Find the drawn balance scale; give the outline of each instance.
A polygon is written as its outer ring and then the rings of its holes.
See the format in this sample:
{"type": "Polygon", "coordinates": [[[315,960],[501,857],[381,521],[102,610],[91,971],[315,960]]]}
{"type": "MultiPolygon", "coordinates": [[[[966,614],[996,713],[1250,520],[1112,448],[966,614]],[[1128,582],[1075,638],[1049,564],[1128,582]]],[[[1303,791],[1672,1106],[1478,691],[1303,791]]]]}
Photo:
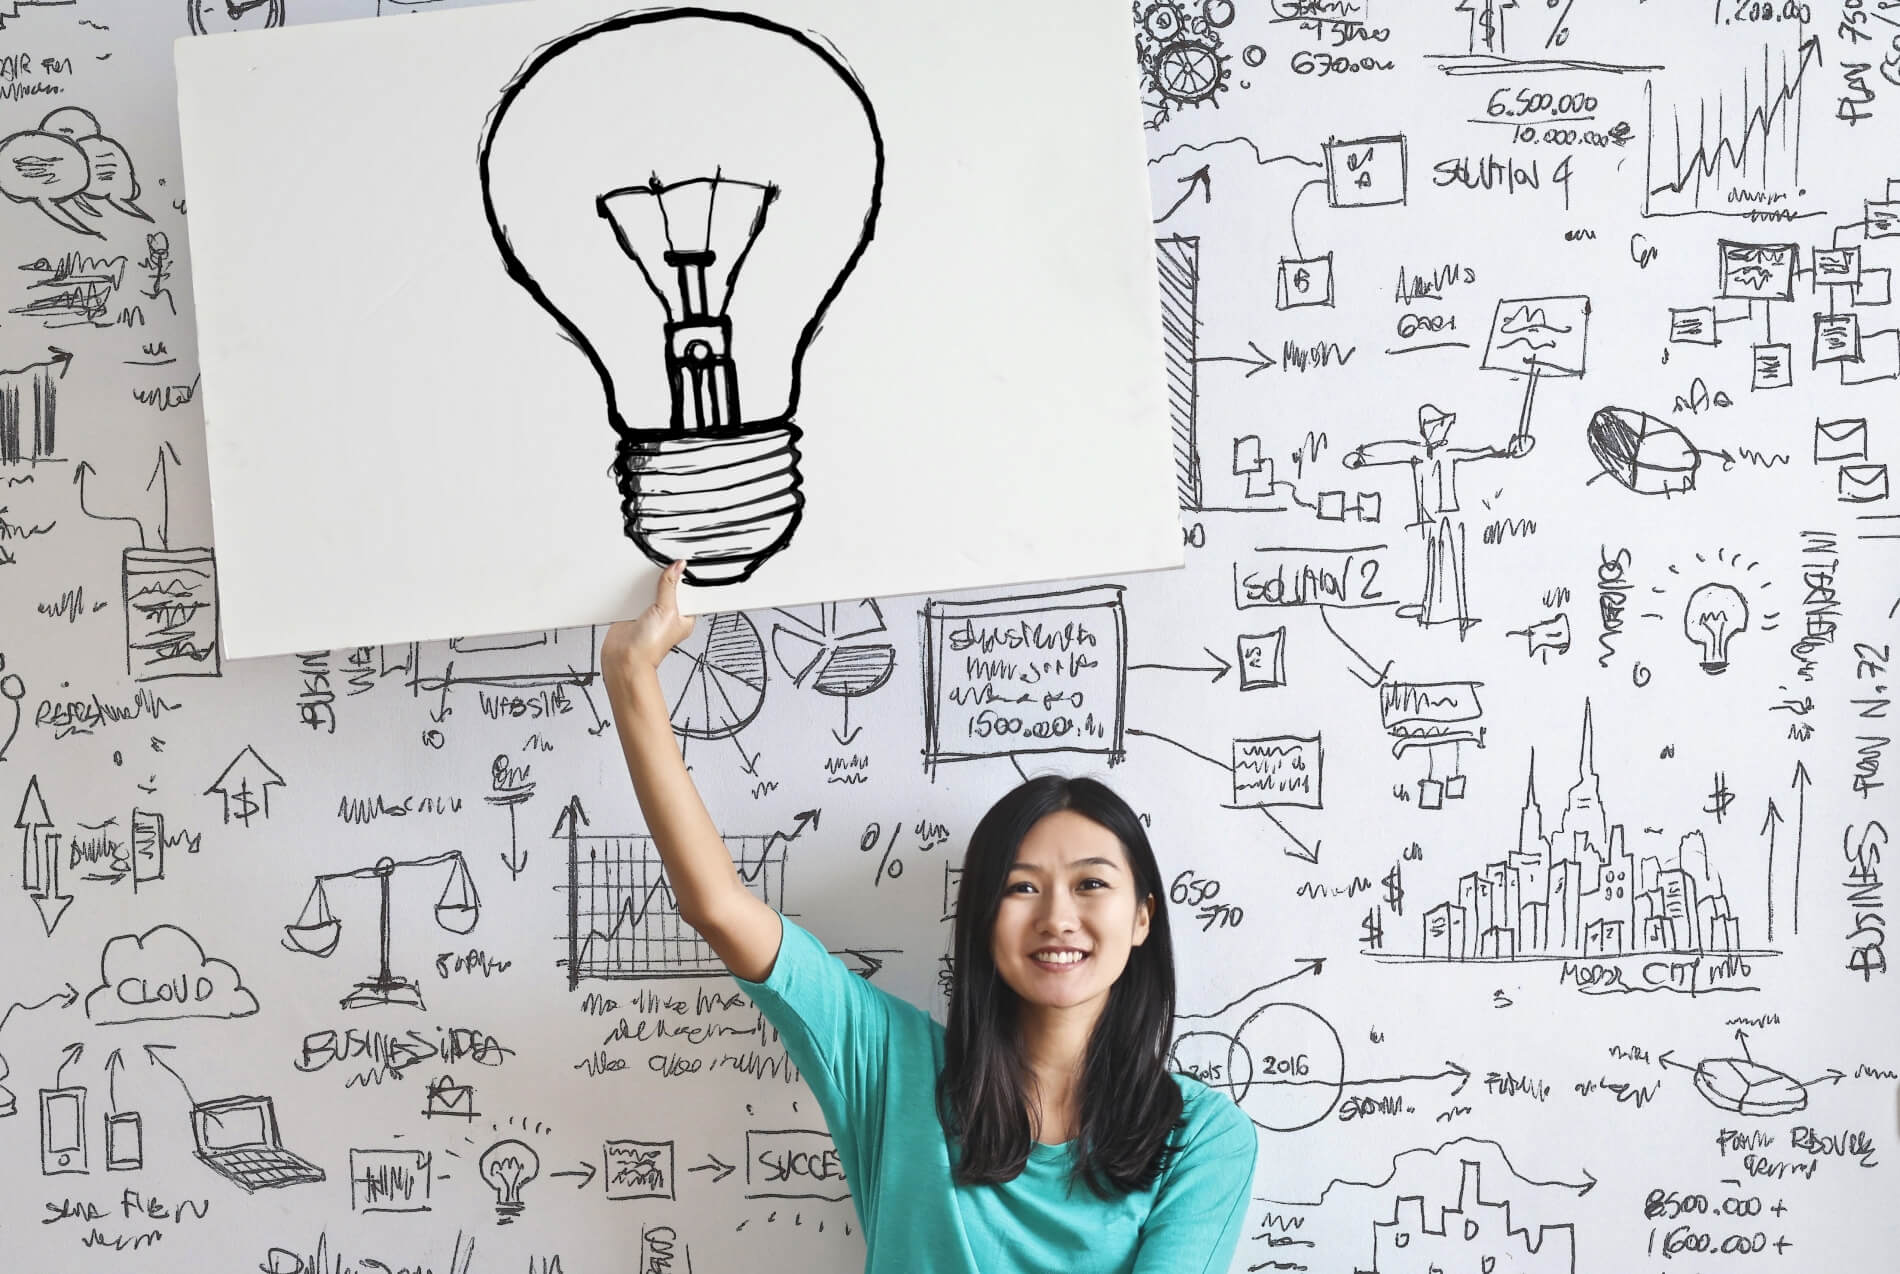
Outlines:
{"type": "Polygon", "coordinates": [[[296,923],[285,926],[287,948],[324,959],[331,955],[340,940],[341,922],[331,913],[325,885],[335,880],[377,880],[380,894],[380,969],[375,976],[358,984],[341,1002],[343,1009],[393,1004],[425,1008],[417,982],[393,973],[390,966],[391,918],[391,881],[397,870],[452,864],[450,874],[434,910],[435,921],[443,930],[459,935],[470,933],[479,919],[479,901],[471,875],[460,852],[450,851],[434,856],[400,862],[385,855],[370,867],[319,875],[296,923]]]}

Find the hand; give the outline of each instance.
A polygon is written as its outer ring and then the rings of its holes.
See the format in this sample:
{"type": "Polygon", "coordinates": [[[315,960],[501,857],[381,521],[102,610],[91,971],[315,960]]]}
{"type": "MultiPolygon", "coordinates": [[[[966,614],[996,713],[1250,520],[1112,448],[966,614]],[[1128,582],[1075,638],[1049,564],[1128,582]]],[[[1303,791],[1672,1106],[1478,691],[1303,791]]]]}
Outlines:
{"type": "Polygon", "coordinates": [[[685,561],[674,561],[659,578],[654,602],[637,618],[612,624],[603,642],[601,652],[603,673],[655,668],[663,657],[694,630],[695,619],[680,615],[677,604],[677,588],[686,566],[685,561]]]}

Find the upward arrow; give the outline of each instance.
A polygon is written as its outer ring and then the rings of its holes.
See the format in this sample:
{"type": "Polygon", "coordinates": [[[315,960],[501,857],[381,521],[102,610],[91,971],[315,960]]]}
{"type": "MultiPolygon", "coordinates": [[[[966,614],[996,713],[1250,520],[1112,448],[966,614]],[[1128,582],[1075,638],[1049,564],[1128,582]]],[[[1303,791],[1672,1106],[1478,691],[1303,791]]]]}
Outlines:
{"type": "Polygon", "coordinates": [[[88,474],[97,472],[88,461],[81,460],[74,469],[74,482],[79,488],[79,502],[82,514],[92,519],[108,521],[115,520],[132,521],[139,529],[139,541],[141,549],[147,547],[146,533],[142,522],[138,517],[123,515],[99,515],[87,508],[85,494],[85,479],[88,474]]]}
{"type": "Polygon", "coordinates": [[[1154,220],[1154,224],[1160,224],[1168,220],[1177,211],[1190,200],[1198,186],[1201,192],[1204,203],[1211,202],[1211,183],[1210,166],[1205,164],[1198,169],[1182,178],[1178,179],[1179,183],[1187,186],[1186,190],[1167,211],[1154,220]]]}
{"type": "Polygon", "coordinates": [[[1768,839],[1767,883],[1768,887],[1767,916],[1767,936],[1769,941],[1773,942],[1775,930],[1775,879],[1774,868],[1776,828],[1783,820],[1776,807],[1772,797],[1770,797],[1761,831],[1768,839]]]}
{"type": "Polygon", "coordinates": [[[168,442],[162,442],[159,447],[153,474],[146,485],[146,490],[150,491],[155,483],[159,485],[162,505],[162,511],[158,534],[162,548],[169,548],[169,493],[167,463],[168,453],[172,463],[178,463],[178,458],[168,442]]]}
{"type": "Polygon", "coordinates": [[[1797,794],[1797,805],[1795,861],[1793,877],[1793,932],[1799,934],[1800,894],[1800,878],[1805,826],[1805,791],[1812,781],[1801,761],[1797,759],[1791,782],[1797,794]]]}

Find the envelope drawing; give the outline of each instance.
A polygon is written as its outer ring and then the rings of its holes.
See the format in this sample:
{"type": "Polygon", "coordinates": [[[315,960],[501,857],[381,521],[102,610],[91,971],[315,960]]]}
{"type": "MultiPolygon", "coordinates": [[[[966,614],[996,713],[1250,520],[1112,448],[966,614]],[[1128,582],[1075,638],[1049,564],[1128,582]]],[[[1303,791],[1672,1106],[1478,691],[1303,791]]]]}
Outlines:
{"type": "Polygon", "coordinates": [[[1838,498],[1840,502],[1869,503],[1885,500],[1889,493],[1889,474],[1887,464],[1865,464],[1861,465],[1843,465],[1839,470],[1838,498]]]}
{"type": "Polygon", "coordinates": [[[1827,422],[1817,421],[1814,428],[1814,459],[1816,463],[1827,463],[1851,461],[1865,461],[1868,456],[1868,440],[1867,421],[1862,418],[1827,422]]]}
{"type": "Polygon", "coordinates": [[[474,1091],[471,1085],[456,1083],[451,1076],[445,1075],[427,1085],[426,1104],[422,1114],[426,1117],[452,1116],[472,1120],[477,1117],[474,1102],[474,1091]]]}

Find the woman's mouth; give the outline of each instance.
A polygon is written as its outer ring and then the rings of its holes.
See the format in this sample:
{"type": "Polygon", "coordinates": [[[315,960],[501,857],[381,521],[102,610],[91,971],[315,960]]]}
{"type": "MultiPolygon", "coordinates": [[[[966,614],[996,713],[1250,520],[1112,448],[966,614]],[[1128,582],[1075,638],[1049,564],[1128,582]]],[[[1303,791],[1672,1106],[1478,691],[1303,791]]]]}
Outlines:
{"type": "Polygon", "coordinates": [[[1061,971],[1075,967],[1084,962],[1088,953],[1074,950],[1035,953],[1029,958],[1041,968],[1056,971],[1061,971]]]}

